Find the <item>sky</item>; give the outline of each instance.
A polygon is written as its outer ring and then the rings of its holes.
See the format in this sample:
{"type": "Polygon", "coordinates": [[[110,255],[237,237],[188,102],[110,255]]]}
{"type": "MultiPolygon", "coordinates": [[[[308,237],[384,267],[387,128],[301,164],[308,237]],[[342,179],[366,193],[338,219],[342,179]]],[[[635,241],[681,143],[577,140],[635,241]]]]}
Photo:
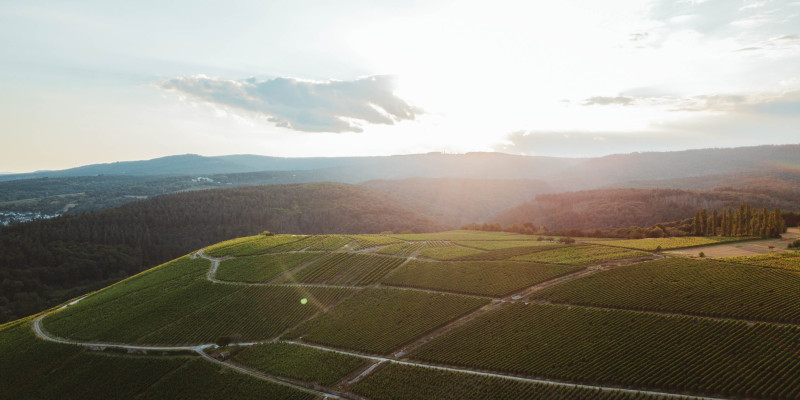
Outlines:
{"type": "Polygon", "coordinates": [[[456,153],[490,151],[541,156],[592,157],[616,153],[800,143],[800,1],[682,0],[438,1],[185,1],[67,1],[9,0],[0,3],[0,172],[22,172],[189,153],[206,155],[253,154],[287,157],[384,155],[435,152],[456,153]]]}

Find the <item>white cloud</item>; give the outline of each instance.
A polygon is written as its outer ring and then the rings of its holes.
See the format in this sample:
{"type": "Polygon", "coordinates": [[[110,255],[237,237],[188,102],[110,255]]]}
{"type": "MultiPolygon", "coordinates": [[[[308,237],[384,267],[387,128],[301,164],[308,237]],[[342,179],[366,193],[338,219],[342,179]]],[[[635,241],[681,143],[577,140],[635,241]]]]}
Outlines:
{"type": "Polygon", "coordinates": [[[362,132],[361,123],[391,125],[402,120],[413,120],[421,111],[394,95],[391,76],[372,76],[351,81],[336,81],[314,82],[288,78],[277,78],[269,80],[259,80],[252,78],[237,81],[212,78],[200,75],[192,77],[177,77],[160,83],[160,88],[176,91],[212,104],[254,112],[262,115],[277,126],[305,132],[362,132]]]}

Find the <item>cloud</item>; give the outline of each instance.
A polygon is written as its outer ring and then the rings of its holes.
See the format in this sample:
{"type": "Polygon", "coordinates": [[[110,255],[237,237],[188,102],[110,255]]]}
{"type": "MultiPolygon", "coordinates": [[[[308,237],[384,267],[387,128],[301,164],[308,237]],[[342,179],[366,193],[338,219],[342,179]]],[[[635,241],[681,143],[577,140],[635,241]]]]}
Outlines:
{"type": "Polygon", "coordinates": [[[594,97],[588,98],[584,101],[583,105],[620,105],[627,106],[632,104],[636,100],[630,97],[620,96],[612,97],[596,96],[594,97]]]}
{"type": "Polygon", "coordinates": [[[422,112],[393,94],[393,77],[384,75],[372,76],[350,81],[313,82],[289,78],[277,78],[269,80],[259,80],[252,78],[241,80],[225,80],[201,76],[172,78],[159,84],[162,89],[176,91],[209,103],[257,113],[267,117],[269,121],[278,126],[300,131],[313,132],[362,132],[361,122],[390,125],[403,120],[412,120],[422,112]]]}
{"type": "Polygon", "coordinates": [[[768,114],[795,115],[800,116],[800,90],[781,93],[729,94],[722,94],[700,95],[688,97],[660,96],[623,96],[609,97],[597,96],[586,99],[582,105],[614,105],[659,107],[674,112],[721,112],[735,114],[768,114]]]}

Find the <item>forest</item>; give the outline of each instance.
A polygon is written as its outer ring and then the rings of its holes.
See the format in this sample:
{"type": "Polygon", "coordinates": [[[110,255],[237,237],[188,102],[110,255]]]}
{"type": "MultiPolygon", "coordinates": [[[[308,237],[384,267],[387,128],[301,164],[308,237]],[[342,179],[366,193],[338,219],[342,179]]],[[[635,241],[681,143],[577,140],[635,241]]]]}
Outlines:
{"type": "Polygon", "coordinates": [[[0,228],[0,322],[12,320],[35,312],[86,292],[104,287],[115,281],[212,243],[231,238],[259,233],[266,229],[277,232],[298,234],[402,232],[406,231],[425,232],[442,230],[446,227],[410,211],[398,202],[362,187],[347,184],[315,183],[260,186],[187,192],[161,196],[111,209],[0,228]]]}

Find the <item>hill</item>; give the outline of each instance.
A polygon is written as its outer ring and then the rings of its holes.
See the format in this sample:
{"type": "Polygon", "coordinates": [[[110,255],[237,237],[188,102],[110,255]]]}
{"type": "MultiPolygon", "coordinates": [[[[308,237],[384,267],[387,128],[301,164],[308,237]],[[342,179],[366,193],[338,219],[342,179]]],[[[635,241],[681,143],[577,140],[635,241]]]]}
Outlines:
{"type": "Polygon", "coordinates": [[[266,230],[288,233],[375,233],[383,231],[432,231],[443,229],[444,225],[418,215],[399,202],[367,188],[347,184],[319,183],[220,189],[170,194],[103,211],[62,217],[2,228],[0,234],[0,320],[5,321],[33,313],[71,297],[100,287],[203,246],[229,237],[254,234],[266,230]]]}
{"type": "Polygon", "coordinates": [[[124,399],[302,399],[321,398],[422,399],[658,399],[719,398],[792,399],[800,397],[800,359],[786,349],[800,340],[800,313],[795,294],[800,281],[798,252],[714,260],[676,257],[632,248],[652,248],[652,238],[636,241],[592,240],[566,244],[507,233],[453,231],[429,234],[337,235],[253,235],[212,245],[35,316],[0,325],[0,398],[73,399],[115,398],[124,399]]]}
{"type": "Polygon", "coordinates": [[[697,210],[704,208],[711,210],[738,206],[743,203],[749,204],[757,208],[780,208],[786,211],[800,211],[800,192],[788,192],[784,191],[776,193],[765,190],[756,190],[729,188],[721,188],[716,190],[694,191],[671,189],[607,189],[538,195],[535,199],[499,213],[496,220],[504,225],[521,224],[528,222],[553,230],[580,229],[588,230],[621,228],[633,226],[645,227],[668,221],[677,221],[692,217],[697,210]]]}
{"type": "Polygon", "coordinates": [[[552,186],[541,180],[502,179],[412,178],[412,179],[368,181],[360,185],[376,190],[393,199],[399,199],[420,214],[449,226],[459,226],[472,222],[493,222],[497,212],[533,199],[538,194],[553,192],[552,186]]]}
{"type": "Polygon", "coordinates": [[[512,179],[545,179],[559,183],[570,189],[579,188],[587,189],[609,184],[634,180],[670,179],[715,174],[726,174],[794,167],[800,155],[800,145],[781,145],[715,149],[619,154],[596,158],[567,158],[513,155],[500,153],[443,154],[437,153],[366,157],[317,158],[285,158],[250,155],[238,155],[207,157],[192,154],[165,157],[149,160],[90,165],[59,171],[42,171],[26,174],[0,175],[0,180],[107,175],[157,176],[206,175],[265,171],[317,171],[331,181],[355,183],[378,179],[431,178],[512,179]]]}

